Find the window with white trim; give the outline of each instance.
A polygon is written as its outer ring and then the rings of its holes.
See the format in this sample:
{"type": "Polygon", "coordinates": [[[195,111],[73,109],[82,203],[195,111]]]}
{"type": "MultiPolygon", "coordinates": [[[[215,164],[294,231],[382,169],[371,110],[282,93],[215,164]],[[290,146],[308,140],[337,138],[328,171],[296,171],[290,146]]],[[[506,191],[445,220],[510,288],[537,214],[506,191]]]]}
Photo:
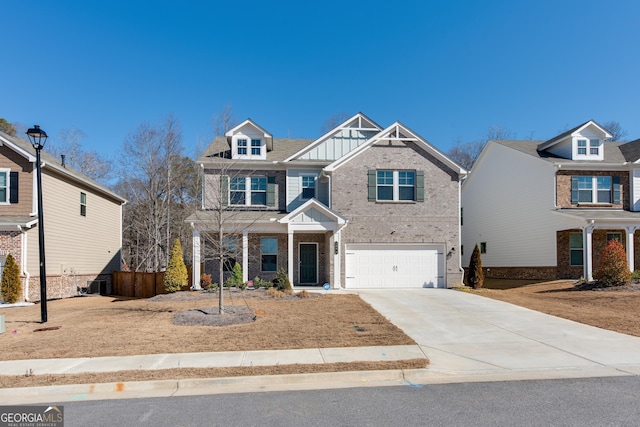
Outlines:
{"type": "Polygon", "coordinates": [[[415,171],[395,170],[378,170],[376,177],[376,192],[378,201],[411,201],[415,200],[415,171]]]}
{"type": "Polygon", "coordinates": [[[582,233],[576,232],[570,232],[570,266],[583,266],[583,237],[582,233]]]}
{"type": "Polygon", "coordinates": [[[590,154],[593,155],[597,155],[599,154],[599,150],[600,142],[598,139],[590,139],[589,142],[590,154]]]}
{"type": "Polygon", "coordinates": [[[247,153],[247,139],[238,139],[237,142],[237,154],[240,155],[246,155],[247,153]]]}
{"type": "Polygon", "coordinates": [[[587,140],[585,139],[579,139],[577,142],[578,148],[578,152],[577,150],[578,155],[586,155],[587,153],[587,140]]]}
{"type": "Polygon", "coordinates": [[[306,200],[315,197],[316,177],[315,175],[301,175],[301,198],[306,200]]]}
{"type": "Polygon", "coordinates": [[[277,271],[277,263],[278,245],[277,238],[269,237],[262,237],[261,240],[261,271],[266,272],[272,272],[277,271]]]}
{"type": "Polygon", "coordinates": [[[613,203],[614,201],[612,197],[612,176],[578,176],[572,178],[572,203],[613,203]]]}
{"type": "Polygon", "coordinates": [[[267,177],[231,177],[229,184],[229,204],[233,205],[262,206],[267,204],[267,177]]]}
{"type": "Polygon", "coordinates": [[[261,155],[261,140],[259,139],[251,139],[251,155],[261,155]]]}
{"type": "Polygon", "coordinates": [[[86,211],[87,205],[86,194],[83,192],[81,192],[80,195],[80,215],[82,216],[86,216],[86,211]]]}

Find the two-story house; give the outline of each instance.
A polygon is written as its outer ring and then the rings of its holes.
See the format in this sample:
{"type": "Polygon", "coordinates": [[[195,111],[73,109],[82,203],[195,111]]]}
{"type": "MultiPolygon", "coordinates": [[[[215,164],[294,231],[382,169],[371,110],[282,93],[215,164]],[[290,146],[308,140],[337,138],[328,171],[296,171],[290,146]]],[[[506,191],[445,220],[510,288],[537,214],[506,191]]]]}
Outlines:
{"type": "Polygon", "coordinates": [[[213,141],[198,161],[204,175],[202,209],[188,219],[193,226],[194,288],[199,288],[200,262],[215,283],[221,281],[218,272],[220,245],[224,245],[230,254],[224,265],[227,271],[235,261],[241,264],[245,281],[258,277],[270,281],[278,269],[285,269],[293,285],[329,285],[334,288],[433,287],[455,286],[461,283],[459,208],[461,178],[466,172],[425,140],[398,121],[384,129],[363,114],[358,114],[315,140],[276,138],[249,118],[213,141]]]}
{"type": "Polygon", "coordinates": [[[594,121],[588,121],[547,141],[489,141],[462,186],[463,225],[462,229],[463,265],[467,266],[474,246],[479,245],[483,266],[488,277],[546,279],[583,277],[590,280],[598,265],[601,253],[609,240],[617,239],[625,246],[630,269],[640,268],[639,239],[634,237],[640,225],[640,140],[624,143],[608,141],[612,135],[594,121]]]}
{"type": "MultiPolygon", "coordinates": [[[[62,159],[57,159],[42,150],[41,154],[45,243],[47,298],[52,299],[76,296],[81,292],[109,291],[112,270],[120,270],[122,233],[122,206],[126,201],[110,190],[63,163],[62,159]]],[[[0,271],[8,254],[12,254],[20,268],[24,301],[40,301],[40,274],[36,166],[36,153],[31,144],[23,139],[0,132],[0,264],[0,271]]]]}

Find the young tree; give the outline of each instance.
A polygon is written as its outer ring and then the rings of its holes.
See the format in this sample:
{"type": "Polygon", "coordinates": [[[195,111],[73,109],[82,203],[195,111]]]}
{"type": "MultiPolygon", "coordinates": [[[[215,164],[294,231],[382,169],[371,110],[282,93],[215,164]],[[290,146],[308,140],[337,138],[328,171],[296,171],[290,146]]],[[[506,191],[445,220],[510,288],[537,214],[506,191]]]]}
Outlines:
{"type": "Polygon", "coordinates": [[[630,283],[631,279],[631,274],[628,265],[625,251],[623,246],[616,238],[609,241],[602,253],[598,269],[594,272],[593,276],[596,281],[606,286],[622,286],[630,283]]]}
{"type": "Polygon", "coordinates": [[[468,270],[466,278],[466,282],[467,286],[470,286],[476,289],[483,287],[484,275],[482,268],[482,264],[480,252],[478,245],[476,244],[472,253],[468,270]]]}
{"type": "Polygon", "coordinates": [[[8,254],[6,258],[5,265],[2,272],[2,279],[0,283],[2,290],[2,296],[4,301],[11,304],[17,302],[20,297],[22,290],[20,279],[20,274],[19,267],[11,254],[8,254]]]}
{"type": "Polygon", "coordinates": [[[180,239],[176,238],[173,245],[167,268],[165,272],[163,282],[165,290],[169,292],[175,292],[188,284],[188,273],[183,258],[182,245],[181,247],[180,239]]]}

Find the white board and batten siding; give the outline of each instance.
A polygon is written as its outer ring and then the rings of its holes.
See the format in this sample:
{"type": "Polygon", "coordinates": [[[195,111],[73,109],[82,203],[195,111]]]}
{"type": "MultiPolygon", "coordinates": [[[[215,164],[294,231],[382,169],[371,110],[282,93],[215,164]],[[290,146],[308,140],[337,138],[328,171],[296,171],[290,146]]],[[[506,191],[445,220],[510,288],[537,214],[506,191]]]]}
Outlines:
{"type": "Polygon", "coordinates": [[[382,244],[347,244],[345,251],[345,288],[351,289],[400,288],[444,288],[446,283],[444,275],[445,267],[444,246],[436,244],[382,244]]]}
{"type": "Polygon", "coordinates": [[[315,198],[319,201],[327,206],[329,205],[329,186],[328,182],[323,182],[320,178],[320,169],[287,169],[286,174],[286,192],[287,212],[292,212],[308,200],[301,198],[302,190],[301,186],[302,182],[302,176],[316,176],[316,185],[315,198]]]}
{"type": "Polygon", "coordinates": [[[366,142],[369,139],[376,134],[376,131],[370,130],[351,129],[347,128],[335,134],[325,141],[322,142],[300,157],[301,160],[326,160],[330,161],[337,160],[366,142]]]}

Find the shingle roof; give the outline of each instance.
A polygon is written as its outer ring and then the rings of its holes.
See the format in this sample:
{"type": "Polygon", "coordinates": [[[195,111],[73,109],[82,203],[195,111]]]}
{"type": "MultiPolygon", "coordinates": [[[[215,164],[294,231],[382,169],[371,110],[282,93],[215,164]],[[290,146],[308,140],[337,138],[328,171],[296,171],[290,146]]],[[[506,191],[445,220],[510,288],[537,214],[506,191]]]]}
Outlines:
{"type": "MultiPolygon", "coordinates": [[[[121,203],[125,203],[126,200],[105,186],[90,178],[84,174],[67,165],[63,166],[61,160],[41,149],[41,159],[43,164],[52,169],[75,180],[83,183],[90,187],[92,187],[108,196],[117,200],[121,203]]],[[[11,136],[1,131],[0,135],[15,145],[19,148],[35,158],[36,152],[30,142],[20,138],[11,136]]]]}
{"type": "MultiPolygon", "coordinates": [[[[569,163],[582,164],[591,163],[595,164],[608,163],[624,163],[628,161],[621,147],[631,143],[607,142],[603,143],[604,151],[604,157],[603,161],[585,160],[573,160],[558,156],[546,151],[539,151],[538,146],[543,142],[530,140],[495,140],[493,142],[519,151],[537,158],[543,159],[554,163],[561,162],[565,164],[569,163]]],[[[636,151],[640,157],[640,142],[636,146],[630,147],[628,151],[636,151]]]]}
{"type": "MultiPolygon", "coordinates": [[[[277,138],[273,138],[273,149],[267,152],[266,158],[266,162],[282,161],[313,142],[313,140],[307,139],[277,138]]],[[[226,137],[216,137],[207,148],[204,153],[198,160],[199,163],[205,163],[214,159],[217,161],[227,161],[232,162],[231,155],[231,150],[226,137]]],[[[258,161],[251,160],[253,164],[258,161]]]]}
{"type": "Polygon", "coordinates": [[[640,159],[640,139],[638,139],[633,141],[621,144],[620,146],[620,150],[625,158],[629,162],[635,162],[640,159]]]}

